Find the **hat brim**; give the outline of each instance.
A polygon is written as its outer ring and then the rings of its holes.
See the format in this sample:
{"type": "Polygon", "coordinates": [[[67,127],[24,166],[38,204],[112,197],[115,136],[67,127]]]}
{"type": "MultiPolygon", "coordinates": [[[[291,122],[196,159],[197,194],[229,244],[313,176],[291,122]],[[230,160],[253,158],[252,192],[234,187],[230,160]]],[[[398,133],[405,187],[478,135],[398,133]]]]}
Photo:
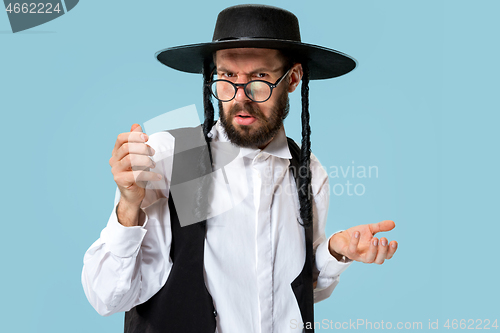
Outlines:
{"type": "Polygon", "coordinates": [[[177,70],[192,73],[201,73],[205,59],[208,59],[212,68],[214,65],[212,59],[213,52],[223,49],[240,48],[261,48],[278,49],[292,52],[302,63],[306,62],[309,68],[310,74],[310,80],[328,79],[340,76],[351,72],[357,65],[357,61],[352,57],[335,50],[315,45],[292,41],[274,39],[254,38],[229,40],[187,45],[168,48],[158,51],[154,56],[163,64],[177,70]]]}

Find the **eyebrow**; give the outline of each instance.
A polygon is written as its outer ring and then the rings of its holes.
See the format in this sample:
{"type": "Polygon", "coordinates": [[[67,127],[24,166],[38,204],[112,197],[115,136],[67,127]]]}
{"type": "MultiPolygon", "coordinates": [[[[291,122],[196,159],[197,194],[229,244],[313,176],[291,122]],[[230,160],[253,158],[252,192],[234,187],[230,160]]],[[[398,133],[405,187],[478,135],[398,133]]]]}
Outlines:
{"type": "MultiPolygon", "coordinates": [[[[270,68],[260,67],[262,68],[258,68],[250,72],[249,74],[253,74],[263,72],[277,72],[281,69],[279,67],[273,70],[268,69],[270,68]]],[[[219,72],[234,72],[223,67],[220,67],[216,69],[219,72]]]]}

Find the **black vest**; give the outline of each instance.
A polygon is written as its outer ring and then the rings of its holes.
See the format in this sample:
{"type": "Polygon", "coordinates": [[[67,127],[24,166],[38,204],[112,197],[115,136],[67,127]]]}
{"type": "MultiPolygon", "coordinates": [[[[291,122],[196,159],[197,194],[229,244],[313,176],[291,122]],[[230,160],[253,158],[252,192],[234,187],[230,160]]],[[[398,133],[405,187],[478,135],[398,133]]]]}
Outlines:
{"type": "MultiPolygon", "coordinates": [[[[206,220],[201,222],[181,227],[171,195],[169,195],[168,203],[170,211],[172,238],[170,254],[173,264],[165,285],[153,296],[147,301],[133,308],[125,313],[124,333],[215,333],[217,312],[214,307],[212,298],[206,287],[203,274],[203,265],[206,228],[206,220]]],[[[312,241],[312,228],[305,228],[306,254],[304,267],[301,272],[291,284],[301,312],[303,324],[309,322],[312,328],[314,324],[314,312],[312,268],[314,263],[312,241]]],[[[297,182],[298,176],[295,171],[299,169],[300,149],[292,139],[287,138],[288,144],[292,157],[290,161],[290,168],[297,182]]],[[[177,149],[179,140],[184,136],[199,133],[200,127],[169,131],[176,139],[174,155],[177,149]]],[[[305,329],[304,332],[312,333],[315,329],[305,329]]],[[[174,158],[173,165],[173,171],[177,166],[174,158]]]]}

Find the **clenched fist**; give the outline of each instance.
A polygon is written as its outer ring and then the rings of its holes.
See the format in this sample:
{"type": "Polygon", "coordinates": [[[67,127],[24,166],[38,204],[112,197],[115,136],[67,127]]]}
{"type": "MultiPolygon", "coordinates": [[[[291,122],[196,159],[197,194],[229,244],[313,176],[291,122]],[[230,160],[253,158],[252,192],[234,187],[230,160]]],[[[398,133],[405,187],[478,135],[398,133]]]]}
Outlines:
{"type": "Polygon", "coordinates": [[[138,220],[139,208],[145,196],[145,188],[148,181],[157,181],[162,179],[162,175],[150,171],[150,168],[154,168],[155,164],[151,158],[155,153],[154,149],[145,143],[149,140],[147,134],[143,133],[141,126],[137,124],[133,124],[130,132],[121,133],[118,136],[109,162],[114,179],[120,191],[121,195],[120,201],[118,207],[118,219],[121,224],[128,225],[138,225],[138,220]]]}

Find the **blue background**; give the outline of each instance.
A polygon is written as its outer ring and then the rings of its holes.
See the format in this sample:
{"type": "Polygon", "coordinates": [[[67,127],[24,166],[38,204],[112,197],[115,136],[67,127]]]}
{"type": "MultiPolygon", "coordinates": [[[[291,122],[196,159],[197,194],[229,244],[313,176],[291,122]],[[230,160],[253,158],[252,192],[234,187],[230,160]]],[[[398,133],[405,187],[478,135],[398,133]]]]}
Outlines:
{"type": "MultiPolygon", "coordinates": [[[[316,305],[316,320],[389,322],[422,322],[426,332],[429,320],[439,320],[440,331],[447,319],[499,319],[498,250],[499,165],[498,148],[500,49],[498,41],[500,3],[496,1],[439,1],[340,0],[331,1],[269,1],[295,13],[299,18],[303,41],[336,49],[356,57],[360,67],[342,78],[311,82],[310,101],[313,151],[325,167],[378,166],[378,178],[330,178],[330,184],[364,184],[364,195],[331,195],[327,234],[355,225],[393,219],[397,227],[386,235],[401,244],[394,258],[380,266],[355,263],[342,274],[340,283],[330,298],[316,305]]],[[[1,332],[123,332],[123,313],[101,318],[86,300],[80,280],[84,252],[97,239],[112,210],[115,186],[108,162],[118,134],[165,112],[195,103],[201,116],[201,76],[177,72],[155,61],[153,54],[164,47],[210,41],[218,12],[236,1],[150,1],[144,2],[82,1],[69,13],[34,29],[12,34],[6,13],[0,15],[0,106],[2,122],[2,255],[0,322],[1,332]]],[[[300,93],[291,94],[291,112],[285,123],[288,136],[300,140],[300,93]]]]}

